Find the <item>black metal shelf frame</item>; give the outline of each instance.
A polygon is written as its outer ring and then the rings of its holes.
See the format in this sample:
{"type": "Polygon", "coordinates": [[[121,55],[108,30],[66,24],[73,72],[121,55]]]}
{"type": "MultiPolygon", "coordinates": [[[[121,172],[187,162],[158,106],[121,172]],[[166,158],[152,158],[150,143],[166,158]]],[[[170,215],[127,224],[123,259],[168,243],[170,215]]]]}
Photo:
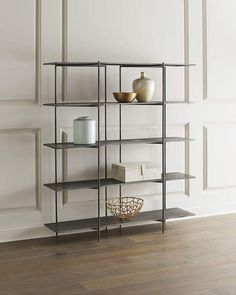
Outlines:
{"type": "MultiPolygon", "coordinates": [[[[64,232],[68,223],[67,229],[71,231],[71,226],[79,225],[78,229],[85,223],[87,227],[86,219],[74,222],[72,221],[62,222],[58,222],[58,192],[65,190],[90,188],[97,189],[97,218],[91,219],[92,227],[96,227],[97,231],[97,239],[100,240],[100,236],[101,226],[107,226],[111,224],[119,224],[121,228],[122,223],[115,221],[112,217],[108,216],[107,208],[105,207],[105,217],[100,217],[101,189],[105,187],[105,202],[108,197],[107,187],[111,185],[119,185],[119,196],[121,199],[122,191],[122,186],[127,184],[108,178],[107,167],[107,145],[119,145],[119,161],[122,162],[122,145],[135,143],[158,144],[162,144],[162,178],[150,181],[162,184],[162,209],[160,210],[145,212],[141,213],[140,220],[147,220],[149,215],[151,220],[161,221],[162,225],[162,233],[165,232],[166,221],[167,217],[172,218],[170,212],[176,213],[175,209],[182,210],[178,208],[166,209],[166,183],[171,180],[188,179],[195,178],[192,176],[180,173],[167,173],[166,168],[166,144],[169,142],[178,142],[190,140],[189,138],[167,137],[166,132],[167,127],[166,108],[168,103],[189,103],[184,101],[167,101],[166,92],[167,83],[166,78],[166,71],[167,67],[188,67],[194,64],[176,64],[154,63],[117,63],[99,62],[54,62],[44,63],[44,65],[54,65],[54,75],[55,79],[54,84],[54,103],[48,103],[43,105],[54,107],[54,143],[44,144],[47,146],[54,149],[55,173],[55,182],[51,184],[44,184],[55,192],[55,223],[45,225],[56,232],[56,238],[58,237],[58,233],[61,232],[60,227],[62,227],[64,232]],[[154,101],[147,103],[135,103],[125,104],[107,101],[107,66],[119,66],[119,91],[122,91],[122,68],[136,67],[159,68],[162,72],[162,101],[154,101]],[[58,142],[57,133],[57,107],[97,107],[97,142],[93,145],[77,145],[73,143],[62,143],[58,142]],[[66,103],[58,102],[57,85],[57,71],[58,67],[97,67],[97,102],[72,102],[66,103]],[[160,138],[134,139],[122,139],[122,106],[132,105],[158,105],[162,106],[162,134],[160,138]],[[58,183],[58,165],[57,150],[67,148],[80,148],[78,147],[89,148],[97,148],[97,180],[92,180],[58,183]],[[115,104],[119,106],[119,140],[107,140],[107,106],[115,104]],[[105,140],[101,140],[100,128],[101,122],[101,107],[104,106],[105,126],[105,140]],[[101,148],[105,147],[105,178],[101,179],[101,148]],[[104,101],[101,100],[101,68],[104,68],[104,101]],[[153,217],[156,211],[157,217],[153,217]]],[[[177,217],[188,216],[193,214],[183,210],[177,217]]]]}

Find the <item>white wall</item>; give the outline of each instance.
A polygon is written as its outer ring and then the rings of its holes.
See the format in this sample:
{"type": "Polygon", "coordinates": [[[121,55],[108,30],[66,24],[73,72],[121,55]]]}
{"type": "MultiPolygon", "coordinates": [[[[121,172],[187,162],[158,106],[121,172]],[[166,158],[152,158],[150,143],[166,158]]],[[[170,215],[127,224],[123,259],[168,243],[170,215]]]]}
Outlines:
{"type": "MultiPolygon", "coordinates": [[[[168,183],[168,207],[176,206],[195,212],[197,217],[207,215],[236,211],[236,176],[233,171],[236,164],[234,131],[236,127],[236,105],[234,100],[236,92],[234,80],[236,59],[235,55],[236,43],[234,31],[236,24],[234,13],[236,4],[234,0],[223,1],[219,0],[82,0],[21,0],[0,0],[1,43],[0,56],[0,235],[0,241],[14,240],[51,235],[54,234],[42,225],[54,220],[54,196],[52,192],[43,187],[42,183],[53,182],[53,152],[42,146],[44,142],[53,141],[53,110],[42,106],[42,103],[53,99],[53,68],[42,66],[42,62],[55,60],[84,61],[95,61],[100,60],[115,61],[154,62],[192,62],[197,64],[196,68],[190,70],[172,69],[168,70],[168,98],[179,100],[183,99],[195,101],[192,105],[168,105],[168,135],[189,136],[197,140],[189,145],[172,143],[168,145],[168,171],[188,172],[197,176],[197,180],[168,183]]],[[[161,114],[159,108],[131,107],[124,110],[123,137],[140,137],[160,135],[161,114]]],[[[60,93],[65,101],[96,98],[96,71],[92,69],[69,69],[62,74],[60,93]]],[[[74,180],[96,177],[96,150],[72,150],[60,154],[60,178],[74,180]]],[[[96,215],[96,191],[85,190],[65,193],[59,196],[59,220],[75,219],[96,215]]],[[[145,200],[145,210],[160,208],[161,187],[153,184],[131,186],[124,188],[123,193],[129,195],[141,195],[145,200]]],[[[123,161],[152,160],[161,163],[160,146],[130,146],[123,148],[123,161]]],[[[89,114],[96,118],[96,110],[84,109],[64,109],[59,111],[59,136],[71,139],[71,128],[73,119],[79,115],[89,114]]],[[[109,138],[118,138],[118,112],[116,108],[111,108],[108,118],[109,124],[109,138]]],[[[111,67],[108,72],[108,82],[109,98],[118,88],[118,71],[111,67]]],[[[123,79],[123,90],[131,90],[131,81],[139,76],[139,69],[125,69],[123,79]]],[[[147,69],[147,74],[156,81],[156,98],[161,98],[161,72],[147,69]]],[[[109,164],[118,160],[117,148],[112,146],[109,150],[109,164]]],[[[110,196],[116,196],[117,189],[109,189],[110,196]]]]}

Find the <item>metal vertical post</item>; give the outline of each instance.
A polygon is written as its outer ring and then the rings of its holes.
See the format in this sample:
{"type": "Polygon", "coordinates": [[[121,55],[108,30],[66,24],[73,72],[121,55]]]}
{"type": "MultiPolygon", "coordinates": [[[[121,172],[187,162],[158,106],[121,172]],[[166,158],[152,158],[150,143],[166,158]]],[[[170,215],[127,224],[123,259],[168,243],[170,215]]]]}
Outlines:
{"type": "MultiPolygon", "coordinates": [[[[122,138],[122,122],[121,124],[122,116],[122,106],[120,103],[119,108],[119,139],[121,142],[122,138]]],[[[121,71],[122,67],[120,65],[119,67],[119,91],[121,92],[122,87],[121,76],[121,71]]],[[[120,143],[119,148],[119,161],[121,164],[122,158],[122,147],[120,143]]],[[[122,188],[120,184],[119,189],[119,194],[120,204],[121,202],[122,192],[122,188]]],[[[119,227],[120,231],[121,229],[121,224],[119,227]]]]}
{"type": "Polygon", "coordinates": [[[164,235],[166,223],[166,126],[167,122],[166,117],[166,67],[164,63],[162,65],[162,104],[163,102],[162,109],[162,232],[164,235]]]}
{"type": "MultiPolygon", "coordinates": [[[[104,94],[105,98],[105,102],[106,104],[107,100],[107,68],[105,65],[104,71],[105,81],[104,85],[105,84],[104,94]]],[[[107,145],[105,145],[105,178],[106,180],[108,176],[107,163],[107,145]]],[[[107,141],[107,105],[105,104],[105,142],[107,141]]],[[[105,187],[105,215],[107,218],[107,213],[108,213],[106,204],[107,204],[108,189],[109,188],[105,187]]],[[[107,226],[106,229],[107,231],[107,226]]]]}
{"type": "MultiPolygon", "coordinates": [[[[119,108],[119,140],[123,139],[122,138],[122,125],[121,127],[122,123],[121,125],[122,115],[122,107],[120,103],[119,108]]],[[[121,92],[122,85],[121,84],[121,68],[122,68],[120,65],[119,70],[119,91],[121,92]]],[[[119,146],[119,159],[120,163],[122,159],[122,148],[120,144],[119,146]]]]}
{"type": "Polygon", "coordinates": [[[100,61],[98,61],[98,83],[97,87],[98,105],[98,109],[97,107],[98,115],[98,137],[97,135],[98,143],[98,148],[97,146],[98,152],[98,172],[97,170],[98,178],[98,210],[97,227],[97,235],[98,243],[100,240],[100,61]]]}
{"type": "MultiPolygon", "coordinates": [[[[55,184],[56,188],[55,193],[55,213],[56,231],[56,240],[58,237],[57,225],[58,223],[58,201],[57,184],[58,180],[57,169],[57,150],[56,148],[54,152],[55,160],[54,158],[55,164],[55,184]]],[[[56,106],[57,102],[57,66],[55,66],[55,79],[54,84],[55,82],[54,96],[55,94],[54,100],[55,104],[54,111],[54,140],[55,146],[57,143],[57,104],[56,106]]]]}

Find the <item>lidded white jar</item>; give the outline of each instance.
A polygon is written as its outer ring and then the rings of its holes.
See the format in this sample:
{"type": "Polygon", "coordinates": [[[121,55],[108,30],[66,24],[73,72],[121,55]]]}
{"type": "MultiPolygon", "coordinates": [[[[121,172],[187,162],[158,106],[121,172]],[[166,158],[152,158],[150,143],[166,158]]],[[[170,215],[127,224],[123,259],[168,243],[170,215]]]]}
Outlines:
{"type": "Polygon", "coordinates": [[[73,135],[74,143],[77,144],[95,144],[96,142],[96,121],[92,119],[88,116],[83,116],[85,117],[80,117],[74,120],[73,123],[73,135]]]}

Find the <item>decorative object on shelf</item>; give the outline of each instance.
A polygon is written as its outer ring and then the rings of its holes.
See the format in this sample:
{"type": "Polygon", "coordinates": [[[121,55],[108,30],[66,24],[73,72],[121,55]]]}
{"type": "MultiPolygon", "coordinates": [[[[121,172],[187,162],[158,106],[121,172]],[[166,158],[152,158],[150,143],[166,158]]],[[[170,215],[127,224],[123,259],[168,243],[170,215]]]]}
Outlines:
{"type": "Polygon", "coordinates": [[[153,96],[155,88],[155,84],[153,80],[146,77],[145,76],[146,73],[145,72],[141,72],[141,76],[140,78],[133,81],[133,91],[138,93],[136,99],[140,102],[147,102],[151,100],[153,96]]]}
{"type": "Polygon", "coordinates": [[[130,103],[136,98],[137,94],[136,92],[113,92],[113,95],[116,100],[121,103],[130,103]]]}
{"type": "Polygon", "coordinates": [[[73,135],[74,143],[77,144],[95,144],[96,142],[96,121],[92,119],[88,116],[83,116],[85,117],[80,117],[74,120],[73,123],[73,135]]]}
{"type": "Polygon", "coordinates": [[[144,200],[140,198],[134,197],[123,197],[119,198],[109,199],[106,203],[106,205],[111,214],[118,217],[124,221],[129,220],[130,220],[138,214],[142,207],[144,202],[144,200]]]}
{"type": "Polygon", "coordinates": [[[132,182],[145,180],[160,179],[161,179],[161,168],[158,164],[150,162],[129,162],[125,163],[121,163],[113,164],[112,165],[111,177],[119,181],[126,182],[132,182]]]}

